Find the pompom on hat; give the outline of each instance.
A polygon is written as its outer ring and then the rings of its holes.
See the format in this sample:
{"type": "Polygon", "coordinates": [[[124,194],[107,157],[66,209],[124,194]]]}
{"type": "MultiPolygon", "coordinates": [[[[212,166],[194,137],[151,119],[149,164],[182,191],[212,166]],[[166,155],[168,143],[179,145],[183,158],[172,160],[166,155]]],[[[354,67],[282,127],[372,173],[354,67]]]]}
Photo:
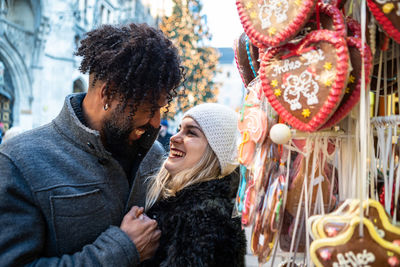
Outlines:
{"type": "Polygon", "coordinates": [[[236,147],[238,132],[237,125],[238,117],[235,111],[226,106],[215,103],[204,103],[196,106],[187,111],[183,116],[183,118],[190,117],[198,123],[206,138],[210,146],[216,155],[219,161],[221,169],[221,176],[225,176],[231,173],[236,168],[238,164],[235,158],[237,151],[236,147]]]}

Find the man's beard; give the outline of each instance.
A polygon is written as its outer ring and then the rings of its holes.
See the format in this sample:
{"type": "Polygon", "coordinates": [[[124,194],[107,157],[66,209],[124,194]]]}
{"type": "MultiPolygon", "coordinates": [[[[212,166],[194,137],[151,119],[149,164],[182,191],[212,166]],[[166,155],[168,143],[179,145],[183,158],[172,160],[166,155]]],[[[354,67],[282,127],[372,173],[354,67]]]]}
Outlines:
{"type": "Polygon", "coordinates": [[[129,141],[129,136],[134,128],[129,118],[126,118],[121,122],[114,113],[109,120],[108,118],[104,123],[102,128],[102,132],[105,144],[105,148],[114,156],[119,157],[132,157],[136,154],[137,148],[137,140],[133,141],[129,141]]]}

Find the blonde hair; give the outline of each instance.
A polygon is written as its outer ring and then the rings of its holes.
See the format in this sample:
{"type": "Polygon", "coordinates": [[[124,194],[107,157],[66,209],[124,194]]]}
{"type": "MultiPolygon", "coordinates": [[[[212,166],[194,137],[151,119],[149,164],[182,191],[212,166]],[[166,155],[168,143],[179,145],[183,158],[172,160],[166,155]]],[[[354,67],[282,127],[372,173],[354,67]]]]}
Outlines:
{"type": "Polygon", "coordinates": [[[208,144],[205,152],[203,156],[196,165],[191,168],[183,170],[174,176],[173,179],[165,167],[165,161],[163,164],[159,173],[154,177],[150,177],[150,179],[146,196],[146,203],[145,208],[147,210],[153,206],[155,202],[161,199],[165,199],[176,195],[176,193],[188,186],[198,183],[220,178],[221,168],[217,156],[208,144]]]}

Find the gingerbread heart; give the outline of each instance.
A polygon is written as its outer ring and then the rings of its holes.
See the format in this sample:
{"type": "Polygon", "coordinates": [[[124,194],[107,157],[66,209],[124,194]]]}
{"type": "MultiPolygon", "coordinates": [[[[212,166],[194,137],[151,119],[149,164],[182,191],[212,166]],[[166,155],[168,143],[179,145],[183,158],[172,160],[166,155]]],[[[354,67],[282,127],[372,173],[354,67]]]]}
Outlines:
{"type": "Polygon", "coordinates": [[[353,219],[356,213],[359,209],[359,205],[360,201],[350,199],[346,208],[340,211],[335,211],[325,215],[321,216],[314,220],[312,227],[313,234],[318,238],[334,237],[346,230],[349,226],[349,222],[353,219]]]}
{"type": "Polygon", "coordinates": [[[241,22],[246,33],[249,37],[266,46],[279,46],[291,40],[302,28],[314,10],[316,0],[237,0],[236,2],[237,8],[241,22]]]}
{"type": "Polygon", "coordinates": [[[348,230],[341,235],[331,238],[320,239],[313,241],[310,248],[310,252],[312,260],[317,267],[328,266],[400,266],[400,248],[385,240],[380,237],[371,222],[365,218],[362,220],[364,231],[361,237],[358,230],[361,220],[359,217],[355,217],[351,222],[348,230]]]}
{"type": "Polygon", "coordinates": [[[319,29],[318,28],[316,24],[319,22],[321,24],[322,28],[323,29],[330,30],[338,32],[341,36],[346,36],[347,32],[344,18],[342,14],[338,8],[331,4],[318,3],[317,5],[318,9],[315,14],[313,14],[311,23],[312,22],[316,25],[312,28],[315,30],[319,29]]]}
{"type": "Polygon", "coordinates": [[[258,58],[259,54],[258,52],[258,48],[252,44],[248,37],[245,33],[242,33],[236,43],[234,51],[235,55],[236,64],[243,82],[246,87],[258,74],[259,65],[258,58]]]}
{"type": "Polygon", "coordinates": [[[371,12],[374,16],[377,21],[386,33],[395,41],[400,44],[400,0],[367,0],[368,6],[371,12]]]}
{"type": "Polygon", "coordinates": [[[350,17],[346,17],[345,20],[345,22],[347,26],[347,32],[349,37],[354,37],[362,39],[361,38],[361,26],[358,21],[350,17]]]}
{"type": "Polygon", "coordinates": [[[366,44],[364,44],[364,54],[362,51],[362,43],[361,39],[352,37],[347,37],[347,42],[350,55],[351,64],[353,68],[348,79],[346,88],[345,93],[336,112],[333,115],[320,129],[330,127],[334,125],[345,117],[359,101],[360,96],[362,79],[361,80],[362,62],[362,57],[364,61],[365,81],[365,87],[367,87],[370,79],[370,75],[372,67],[372,62],[373,58],[369,46],[366,44]]]}
{"type": "Polygon", "coordinates": [[[345,87],[349,69],[349,57],[347,45],[345,39],[339,34],[335,32],[327,30],[312,31],[298,45],[290,45],[280,48],[273,48],[267,51],[263,57],[260,69],[260,77],[262,81],[262,88],[271,105],[284,120],[293,127],[303,131],[311,132],[316,130],[324,124],[336,110],[345,92],[345,87]]]}
{"type": "MultiPolygon", "coordinates": [[[[369,219],[373,223],[376,230],[379,236],[387,241],[391,242],[395,244],[400,243],[400,228],[395,226],[390,223],[389,218],[387,214],[384,209],[379,202],[375,200],[370,199],[363,202],[364,214],[365,218],[369,219]]],[[[330,237],[335,236],[346,230],[351,219],[351,213],[348,217],[342,216],[337,216],[327,217],[319,222],[317,227],[321,237],[330,237]]],[[[352,212],[353,216],[358,216],[359,212],[359,207],[352,212]]]]}
{"type": "Polygon", "coordinates": [[[343,215],[348,214],[353,211],[355,206],[353,200],[351,199],[346,199],[345,201],[338,205],[338,207],[332,212],[327,215],[323,214],[314,215],[308,218],[307,221],[308,226],[309,224],[309,229],[311,229],[310,235],[314,240],[317,239],[321,238],[321,236],[318,231],[317,226],[319,225],[320,221],[327,217],[328,216],[339,216],[343,215]]]}

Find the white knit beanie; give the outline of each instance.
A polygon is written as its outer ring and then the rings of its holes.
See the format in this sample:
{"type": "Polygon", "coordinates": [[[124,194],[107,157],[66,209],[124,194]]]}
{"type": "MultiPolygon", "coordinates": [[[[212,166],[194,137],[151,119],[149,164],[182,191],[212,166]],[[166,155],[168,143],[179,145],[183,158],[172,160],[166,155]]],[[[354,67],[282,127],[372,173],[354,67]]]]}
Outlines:
{"type": "Polygon", "coordinates": [[[236,113],[228,107],[220,104],[212,103],[204,103],[196,106],[187,111],[183,116],[183,118],[190,117],[194,119],[199,125],[212,149],[216,155],[219,161],[221,169],[221,175],[225,176],[231,173],[236,168],[238,164],[235,158],[237,151],[236,147],[237,141],[236,139],[238,135],[237,122],[238,118],[236,113]]]}

